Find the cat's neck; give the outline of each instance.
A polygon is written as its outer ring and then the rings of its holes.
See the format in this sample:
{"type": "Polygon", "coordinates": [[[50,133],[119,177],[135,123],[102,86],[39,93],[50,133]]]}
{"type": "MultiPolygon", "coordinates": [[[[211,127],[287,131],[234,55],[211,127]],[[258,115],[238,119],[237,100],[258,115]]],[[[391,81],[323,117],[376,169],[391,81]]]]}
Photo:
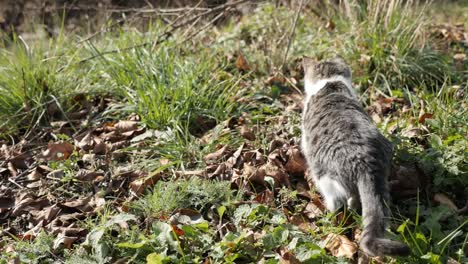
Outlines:
{"type": "Polygon", "coordinates": [[[309,101],[312,96],[318,93],[321,89],[325,87],[327,83],[331,82],[335,82],[339,81],[345,84],[349,91],[353,97],[356,97],[354,92],[352,88],[351,80],[340,75],[338,75],[330,78],[318,80],[319,81],[312,82],[308,80],[305,80],[306,101],[309,101]]]}

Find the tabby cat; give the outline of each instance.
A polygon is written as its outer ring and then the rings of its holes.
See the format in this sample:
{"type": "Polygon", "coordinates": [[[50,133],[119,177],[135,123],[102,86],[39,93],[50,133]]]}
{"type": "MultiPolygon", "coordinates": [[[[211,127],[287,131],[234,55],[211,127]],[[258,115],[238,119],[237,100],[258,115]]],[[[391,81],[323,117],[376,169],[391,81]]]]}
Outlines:
{"type": "Polygon", "coordinates": [[[385,228],[385,218],[388,214],[386,205],[389,198],[387,179],[390,172],[393,149],[392,145],[378,130],[359,102],[352,88],[350,68],[343,59],[339,57],[331,60],[317,62],[305,56],[303,63],[305,74],[305,86],[306,96],[302,120],[302,148],[308,164],[315,185],[324,198],[327,209],[333,212],[345,205],[355,210],[361,204],[364,227],[359,247],[370,256],[396,255],[407,255],[411,252],[405,244],[384,238],[385,228]]]}

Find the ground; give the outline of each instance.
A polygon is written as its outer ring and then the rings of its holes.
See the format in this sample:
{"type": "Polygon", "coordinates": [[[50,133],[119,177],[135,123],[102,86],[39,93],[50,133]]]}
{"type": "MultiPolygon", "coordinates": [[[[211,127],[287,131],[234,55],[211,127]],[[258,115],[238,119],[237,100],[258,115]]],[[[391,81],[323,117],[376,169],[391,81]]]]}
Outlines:
{"type": "Polygon", "coordinates": [[[209,7],[159,9],[147,16],[143,8],[99,19],[62,20],[59,12],[45,27],[35,21],[16,30],[3,28],[0,60],[0,263],[347,263],[466,263],[468,234],[467,125],[466,103],[468,32],[468,4],[464,1],[437,1],[429,5],[410,1],[343,1],[342,5],[329,1],[274,1],[245,6],[233,1],[209,7]],[[303,106],[303,80],[302,57],[327,58],[338,54],[349,63],[353,71],[353,83],[360,100],[380,130],[395,146],[392,175],[389,182],[392,198],[387,236],[408,244],[412,252],[408,258],[368,258],[358,248],[362,219],[355,211],[327,212],[310,178],[300,147],[300,116],[303,106]]]}

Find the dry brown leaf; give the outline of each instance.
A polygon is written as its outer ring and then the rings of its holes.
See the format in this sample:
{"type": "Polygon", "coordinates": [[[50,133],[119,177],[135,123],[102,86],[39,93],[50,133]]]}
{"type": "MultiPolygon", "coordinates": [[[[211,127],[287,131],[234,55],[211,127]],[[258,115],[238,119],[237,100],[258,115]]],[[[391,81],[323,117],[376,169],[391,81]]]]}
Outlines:
{"type": "Polygon", "coordinates": [[[404,137],[411,138],[415,138],[419,137],[424,134],[424,131],[420,128],[414,127],[412,128],[407,128],[402,131],[401,135],[404,137]]]}
{"type": "Polygon", "coordinates": [[[240,158],[245,144],[241,144],[234,154],[225,162],[227,168],[229,169],[236,168],[240,168],[243,163],[243,160],[240,158]]]}
{"type": "Polygon", "coordinates": [[[265,83],[269,85],[277,84],[284,85],[286,84],[286,79],[282,76],[278,74],[274,74],[274,75],[268,77],[265,83]]]}
{"type": "Polygon", "coordinates": [[[123,141],[118,141],[110,144],[110,150],[111,152],[125,147],[129,145],[129,141],[127,140],[121,140],[123,141]]]}
{"type": "Polygon", "coordinates": [[[248,125],[242,125],[240,129],[240,135],[244,138],[251,141],[255,140],[255,135],[252,129],[248,127],[246,126],[248,125]]]}
{"type": "Polygon", "coordinates": [[[294,147],[289,149],[287,153],[288,159],[288,161],[285,166],[286,170],[291,174],[296,175],[300,175],[304,173],[307,167],[306,161],[304,157],[298,147],[294,147]]]}
{"type": "Polygon", "coordinates": [[[425,123],[426,118],[427,119],[431,119],[433,116],[433,114],[431,113],[423,113],[419,118],[418,122],[422,124],[425,123]]]}
{"type": "Polygon", "coordinates": [[[43,176],[41,172],[40,173],[41,169],[37,168],[35,168],[32,172],[27,175],[27,179],[30,181],[35,181],[41,179],[43,176]]]}
{"type": "Polygon", "coordinates": [[[243,174],[248,181],[254,183],[262,185],[265,185],[265,183],[264,179],[266,175],[266,172],[264,167],[256,168],[256,167],[249,164],[244,164],[244,167],[243,174]]]}
{"type": "Polygon", "coordinates": [[[268,189],[266,189],[255,197],[255,201],[256,201],[259,203],[266,204],[274,206],[274,202],[275,198],[273,192],[268,189]]]}
{"type": "Polygon", "coordinates": [[[222,163],[218,165],[215,165],[216,169],[211,173],[207,176],[210,178],[217,177],[221,180],[228,180],[223,178],[226,178],[224,177],[223,177],[226,171],[226,167],[225,163],[222,163]]]}
{"type": "Polygon", "coordinates": [[[453,56],[454,60],[458,61],[462,61],[466,59],[466,54],[464,53],[458,53],[453,56]]]}
{"type": "Polygon", "coordinates": [[[51,222],[51,221],[57,217],[61,210],[57,205],[53,205],[51,206],[46,208],[36,215],[36,219],[34,219],[38,222],[43,222],[44,225],[46,225],[51,222]]]}
{"type": "Polygon", "coordinates": [[[89,212],[93,210],[93,208],[91,204],[92,196],[91,196],[80,199],[78,199],[62,203],[61,206],[69,208],[73,208],[78,210],[82,212],[89,212]]]}
{"type": "Polygon", "coordinates": [[[324,213],[324,211],[312,201],[306,205],[306,207],[303,213],[311,220],[313,220],[324,213]]]}
{"type": "Polygon", "coordinates": [[[78,137],[75,140],[75,145],[79,148],[85,151],[87,151],[93,149],[95,142],[93,139],[94,137],[91,132],[87,132],[82,138],[78,137]]]}
{"type": "Polygon", "coordinates": [[[358,248],[357,244],[351,241],[345,236],[331,233],[325,238],[325,248],[330,251],[331,254],[336,257],[346,257],[352,259],[355,253],[357,252],[358,248]]]}
{"type": "Polygon", "coordinates": [[[25,212],[37,211],[41,211],[44,207],[50,206],[50,201],[47,199],[43,197],[39,198],[34,197],[31,195],[26,193],[17,197],[15,202],[15,206],[11,214],[13,216],[17,216],[22,214],[25,212]]]}
{"type": "Polygon", "coordinates": [[[68,158],[74,150],[74,146],[71,144],[67,142],[60,142],[58,143],[50,143],[45,151],[44,150],[40,156],[39,157],[49,161],[52,160],[56,161],[60,160],[64,160],[68,159],[68,158]]]}
{"type": "Polygon", "coordinates": [[[149,187],[153,186],[158,182],[161,177],[161,173],[154,174],[156,175],[151,174],[138,179],[131,182],[129,186],[131,191],[135,194],[135,195],[140,196],[147,187],[149,187]]]}
{"type": "Polygon", "coordinates": [[[80,169],[76,174],[75,177],[76,179],[84,181],[93,181],[99,176],[103,176],[104,174],[105,173],[101,172],[92,171],[84,169],[80,169]]]}
{"type": "Polygon", "coordinates": [[[176,210],[173,215],[169,218],[169,221],[171,225],[181,225],[179,224],[186,225],[191,225],[198,224],[202,222],[206,222],[206,221],[203,217],[198,211],[188,208],[183,208],[176,210]]]}
{"type": "Polygon", "coordinates": [[[58,226],[52,226],[50,227],[50,231],[54,234],[62,234],[66,236],[74,237],[76,236],[80,237],[84,237],[86,235],[87,231],[86,229],[82,228],[73,227],[73,225],[72,225],[68,227],[58,226]]]}
{"type": "Polygon", "coordinates": [[[134,121],[120,120],[113,126],[119,133],[127,132],[132,130],[136,130],[138,127],[138,122],[134,121]]]}
{"type": "Polygon", "coordinates": [[[438,203],[440,204],[444,204],[445,205],[451,209],[455,211],[458,211],[458,207],[455,204],[449,197],[442,193],[438,193],[434,195],[433,200],[438,203]]]}
{"type": "Polygon", "coordinates": [[[282,249],[279,249],[280,261],[281,264],[300,264],[301,262],[296,258],[292,252],[284,248],[280,248],[282,249]]]}
{"type": "Polygon", "coordinates": [[[329,19],[326,24],[325,27],[327,30],[332,31],[334,30],[336,26],[334,22],[330,19],[329,19]]]}
{"type": "Polygon", "coordinates": [[[248,62],[247,61],[245,57],[241,51],[238,51],[237,54],[237,56],[235,64],[237,68],[238,69],[242,71],[249,71],[251,69],[248,62]]]}
{"type": "Polygon", "coordinates": [[[93,150],[94,153],[99,155],[106,154],[110,148],[104,141],[100,141],[96,143],[93,150]]]}
{"type": "Polygon", "coordinates": [[[216,151],[212,153],[206,155],[204,158],[205,161],[215,161],[223,157],[226,152],[227,148],[227,146],[224,146],[222,147],[216,151]]]}
{"type": "Polygon", "coordinates": [[[294,215],[289,218],[289,222],[294,225],[295,225],[302,231],[306,233],[308,233],[312,230],[317,230],[317,226],[315,226],[314,222],[310,222],[305,216],[301,215],[294,215]]]}
{"type": "Polygon", "coordinates": [[[73,244],[78,238],[79,237],[72,237],[66,236],[62,234],[59,234],[54,241],[53,245],[53,249],[57,250],[63,243],[64,248],[69,249],[71,249],[73,244]]]}
{"type": "Polygon", "coordinates": [[[286,186],[290,186],[289,176],[284,169],[270,162],[265,165],[261,166],[265,169],[266,176],[269,176],[275,179],[275,187],[286,186]]]}

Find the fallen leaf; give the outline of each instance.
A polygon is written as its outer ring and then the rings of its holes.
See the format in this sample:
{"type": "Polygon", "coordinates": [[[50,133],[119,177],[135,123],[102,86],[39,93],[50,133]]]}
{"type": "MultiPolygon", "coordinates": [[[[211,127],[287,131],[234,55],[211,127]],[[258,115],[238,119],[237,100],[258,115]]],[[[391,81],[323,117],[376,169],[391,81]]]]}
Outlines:
{"type": "Polygon", "coordinates": [[[178,225],[171,225],[173,231],[178,237],[183,236],[184,236],[184,231],[178,227],[176,226],[178,225]]]}
{"type": "Polygon", "coordinates": [[[261,167],[265,169],[265,172],[266,176],[269,176],[275,179],[275,187],[286,186],[290,186],[289,176],[284,169],[270,162],[266,164],[261,167]]]}
{"type": "Polygon", "coordinates": [[[352,259],[355,253],[357,252],[358,248],[357,244],[351,241],[345,236],[331,233],[332,234],[327,235],[327,236],[324,241],[325,243],[325,248],[330,251],[331,254],[336,257],[346,257],[350,259],[352,259]]]}
{"type": "Polygon", "coordinates": [[[212,153],[206,155],[204,158],[205,161],[214,161],[220,159],[226,153],[227,147],[228,146],[224,146],[222,147],[216,151],[212,153]]]}
{"type": "Polygon", "coordinates": [[[433,200],[438,203],[441,204],[445,205],[451,209],[455,211],[458,211],[458,207],[455,204],[449,197],[442,193],[438,193],[434,195],[433,200]]]}
{"type": "Polygon", "coordinates": [[[326,24],[325,27],[327,30],[332,31],[334,30],[336,26],[334,22],[330,19],[329,19],[326,24]]]}
{"type": "Polygon", "coordinates": [[[284,248],[280,248],[282,249],[279,249],[280,258],[280,262],[278,263],[285,264],[299,264],[301,263],[295,256],[292,252],[284,248]]]}
{"type": "Polygon", "coordinates": [[[243,161],[240,157],[241,157],[242,151],[245,145],[244,143],[242,144],[241,144],[234,154],[230,157],[228,159],[225,163],[227,168],[230,169],[234,168],[238,168],[242,165],[243,161]]]}
{"type": "Polygon", "coordinates": [[[311,220],[313,220],[324,213],[324,211],[312,201],[306,205],[306,207],[303,213],[311,220]]]}
{"type": "Polygon", "coordinates": [[[403,137],[412,138],[416,138],[422,136],[424,133],[424,131],[420,128],[415,127],[417,128],[412,127],[414,128],[407,128],[403,130],[401,134],[403,137]]]}
{"type": "Polygon", "coordinates": [[[127,131],[136,130],[138,127],[138,122],[134,121],[121,120],[117,122],[113,127],[120,133],[129,132],[127,131]]]}
{"type": "Polygon", "coordinates": [[[193,225],[201,223],[206,221],[203,217],[198,211],[188,208],[181,208],[183,209],[178,209],[169,219],[169,223],[172,225],[193,225]]]}
{"type": "Polygon", "coordinates": [[[244,168],[243,173],[244,176],[249,182],[254,183],[261,185],[265,185],[265,183],[264,179],[266,175],[266,172],[264,167],[256,168],[256,167],[249,164],[244,164],[244,168]]]}
{"type": "Polygon", "coordinates": [[[87,151],[93,149],[95,142],[93,139],[94,138],[91,132],[87,132],[82,138],[79,137],[75,138],[75,145],[79,148],[85,151],[87,151]]]}
{"type": "Polygon", "coordinates": [[[251,141],[255,140],[255,133],[254,135],[253,130],[245,125],[242,125],[240,129],[240,135],[244,138],[251,141]]]}
{"type": "Polygon", "coordinates": [[[82,181],[93,181],[99,176],[103,176],[104,174],[105,173],[101,172],[92,171],[84,169],[81,169],[76,173],[75,178],[82,181]]]}
{"type": "Polygon", "coordinates": [[[310,222],[307,217],[306,217],[302,215],[294,215],[289,218],[289,222],[294,225],[298,227],[299,229],[305,233],[309,233],[312,230],[317,230],[317,226],[315,226],[314,222],[310,222]]]}
{"type": "Polygon", "coordinates": [[[249,71],[251,69],[248,62],[247,61],[245,57],[241,51],[238,51],[237,54],[237,56],[235,64],[237,68],[238,69],[242,71],[249,71]]]}
{"type": "Polygon", "coordinates": [[[266,189],[255,197],[255,201],[256,201],[259,203],[270,205],[274,206],[274,202],[275,198],[273,192],[268,189],[266,189]]]}
{"type": "Polygon", "coordinates": [[[54,241],[53,245],[53,249],[57,250],[63,243],[64,248],[69,249],[71,249],[73,244],[78,238],[79,237],[72,237],[66,236],[62,234],[59,234],[54,241]]]}
{"type": "Polygon", "coordinates": [[[40,158],[42,158],[49,161],[54,160],[52,161],[64,160],[68,159],[68,158],[74,150],[74,146],[71,144],[67,142],[61,142],[59,143],[51,143],[49,144],[47,149],[41,153],[40,158]]]}
{"type": "Polygon", "coordinates": [[[461,61],[465,60],[466,58],[466,54],[464,53],[458,53],[453,56],[454,60],[461,61]]]}
{"type": "Polygon", "coordinates": [[[433,114],[431,113],[426,113],[422,114],[419,118],[419,123],[423,124],[423,122],[424,124],[426,119],[431,119],[433,116],[433,114]]]}
{"type": "Polygon", "coordinates": [[[41,173],[39,168],[35,168],[32,172],[27,175],[27,179],[30,181],[36,181],[42,178],[43,177],[42,173],[41,173]]]}
{"type": "Polygon", "coordinates": [[[137,179],[137,180],[132,181],[129,186],[131,191],[136,195],[138,196],[142,194],[144,190],[148,187],[154,186],[159,180],[161,178],[161,174],[159,173],[155,173],[157,174],[150,174],[137,179]]]}
{"type": "Polygon", "coordinates": [[[306,161],[300,150],[299,150],[297,146],[296,147],[290,148],[287,153],[288,159],[288,160],[285,166],[286,170],[291,174],[295,175],[299,175],[304,174],[305,171],[307,167],[306,161]]]}

